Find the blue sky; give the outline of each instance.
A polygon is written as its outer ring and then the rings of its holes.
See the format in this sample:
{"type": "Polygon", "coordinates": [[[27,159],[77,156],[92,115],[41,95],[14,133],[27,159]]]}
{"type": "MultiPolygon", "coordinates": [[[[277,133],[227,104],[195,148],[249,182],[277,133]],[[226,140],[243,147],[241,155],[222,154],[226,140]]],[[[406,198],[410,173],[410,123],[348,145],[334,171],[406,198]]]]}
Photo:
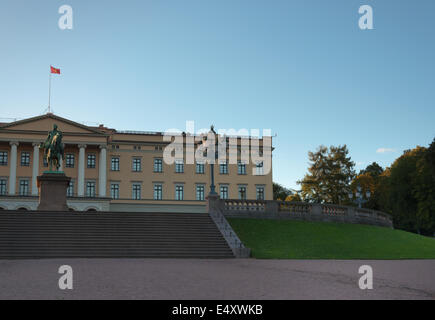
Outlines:
{"type": "Polygon", "coordinates": [[[290,187],[298,187],[295,182],[305,174],[308,162],[307,153],[321,145],[347,144],[358,170],[375,161],[386,167],[405,150],[420,145],[427,146],[435,136],[435,81],[435,38],[435,1],[351,0],[271,0],[95,1],[27,1],[16,0],[0,2],[0,70],[0,118],[23,118],[42,114],[47,106],[49,64],[59,67],[63,74],[54,78],[52,84],[52,105],[56,114],[80,122],[91,124],[101,123],[119,129],[164,131],[169,128],[184,129],[186,120],[194,120],[197,128],[209,127],[212,122],[218,128],[271,129],[274,135],[274,180],[290,187]],[[374,30],[361,31],[358,27],[358,7],[365,4],[372,5],[374,13],[374,30]],[[68,3],[73,9],[73,30],[58,29],[59,7],[68,3]],[[394,150],[381,153],[376,151],[381,148],[394,150]]]}

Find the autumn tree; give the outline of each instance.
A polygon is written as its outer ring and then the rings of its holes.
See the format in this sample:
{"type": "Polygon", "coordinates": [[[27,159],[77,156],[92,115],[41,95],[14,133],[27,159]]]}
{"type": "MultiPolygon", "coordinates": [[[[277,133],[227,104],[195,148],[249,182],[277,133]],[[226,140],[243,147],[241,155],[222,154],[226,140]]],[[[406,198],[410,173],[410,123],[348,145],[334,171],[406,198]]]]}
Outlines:
{"type": "Polygon", "coordinates": [[[302,188],[301,193],[304,200],[315,202],[340,204],[347,199],[350,188],[350,183],[355,176],[354,163],[348,155],[348,150],[346,145],[336,147],[332,145],[329,149],[324,146],[320,146],[317,151],[308,153],[310,164],[308,172],[302,180],[298,181],[302,188]]]}
{"type": "Polygon", "coordinates": [[[276,200],[285,200],[287,197],[288,196],[292,194],[292,192],[290,189],[286,188],[280,184],[274,182],[273,185],[273,199],[276,200]]]}
{"type": "Polygon", "coordinates": [[[351,188],[355,194],[355,192],[358,186],[360,186],[362,190],[363,197],[366,198],[366,192],[370,190],[370,198],[366,199],[368,201],[363,206],[370,209],[381,210],[381,206],[380,202],[381,194],[380,192],[381,188],[382,175],[384,170],[380,165],[374,162],[364,169],[360,171],[359,175],[351,182],[351,188]]]}
{"type": "Polygon", "coordinates": [[[302,202],[302,200],[299,194],[298,193],[294,193],[294,194],[287,196],[288,197],[284,200],[287,202],[302,202]]]}

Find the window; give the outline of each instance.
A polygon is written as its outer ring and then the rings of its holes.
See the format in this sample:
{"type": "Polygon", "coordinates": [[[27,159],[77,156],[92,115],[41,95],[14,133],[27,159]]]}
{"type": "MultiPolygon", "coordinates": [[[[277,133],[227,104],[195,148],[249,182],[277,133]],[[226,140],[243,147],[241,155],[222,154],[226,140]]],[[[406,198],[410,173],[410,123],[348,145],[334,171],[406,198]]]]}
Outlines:
{"type": "Polygon", "coordinates": [[[140,172],[141,170],[141,158],[133,158],[132,169],[135,172],[140,172]]]}
{"type": "Polygon", "coordinates": [[[94,154],[88,154],[87,161],[87,168],[96,168],[96,155],[94,154]]]}
{"type": "Polygon", "coordinates": [[[183,160],[176,160],[175,163],[175,172],[178,173],[183,173],[184,171],[184,165],[183,160]]]}
{"type": "Polygon", "coordinates": [[[198,200],[203,201],[205,197],[204,198],[205,193],[205,189],[204,185],[197,185],[196,188],[196,200],[198,200]]]}
{"type": "Polygon", "coordinates": [[[44,167],[48,167],[48,163],[46,157],[43,157],[43,165],[44,167]]]}
{"type": "Polygon", "coordinates": [[[21,166],[29,166],[30,164],[30,153],[28,152],[22,152],[21,155],[21,166]]]}
{"type": "Polygon", "coordinates": [[[228,186],[220,186],[220,198],[223,199],[228,199],[228,186]]]}
{"type": "Polygon", "coordinates": [[[141,198],[141,184],[137,183],[134,183],[132,186],[132,199],[136,200],[140,200],[141,198]]]}
{"type": "Polygon", "coordinates": [[[75,158],[74,154],[66,154],[65,162],[65,166],[68,168],[74,168],[75,164],[75,158]]]}
{"type": "Polygon", "coordinates": [[[154,172],[160,173],[163,172],[163,162],[161,158],[155,158],[154,161],[154,172]]]}
{"type": "Polygon", "coordinates": [[[119,184],[117,183],[112,183],[111,186],[110,190],[111,192],[111,198],[114,199],[119,199],[119,184]]]}
{"type": "Polygon", "coordinates": [[[238,189],[239,199],[242,200],[246,200],[247,194],[247,190],[246,186],[239,186],[238,189]]]}
{"type": "Polygon", "coordinates": [[[224,162],[221,162],[219,167],[220,169],[220,174],[228,174],[228,162],[226,161],[222,161],[224,162]]]}
{"type": "Polygon", "coordinates": [[[196,173],[199,174],[204,174],[205,172],[205,167],[204,163],[196,163],[196,173]]]}
{"type": "Polygon", "coordinates": [[[238,161],[238,174],[241,175],[246,175],[246,164],[244,162],[240,161],[238,161]]]}
{"type": "Polygon", "coordinates": [[[73,197],[74,195],[74,181],[72,180],[70,180],[67,190],[67,197],[73,197]]]}
{"type": "Polygon", "coordinates": [[[111,160],[111,171],[119,171],[120,169],[120,158],[118,157],[112,157],[111,160]]]}
{"type": "Polygon", "coordinates": [[[6,179],[0,179],[0,195],[6,195],[7,193],[7,183],[6,179]]]}
{"type": "Polygon", "coordinates": [[[256,164],[256,175],[264,175],[263,164],[263,162],[260,162],[256,164]]]}
{"type": "Polygon", "coordinates": [[[155,184],[154,187],[154,194],[153,196],[154,200],[162,200],[162,184],[155,184]]]}
{"type": "Polygon", "coordinates": [[[256,191],[256,199],[259,200],[264,200],[264,187],[262,186],[257,186],[256,191]]]}
{"type": "Polygon", "coordinates": [[[21,196],[25,196],[29,194],[29,180],[25,179],[21,180],[20,179],[19,186],[19,195],[21,196]]]}
{"type": "Polygon", "coordinates": [[[7,166],[8,164],[8,152],[6,151],[0,151],[0,165],[3,166],[7,166]]]}
{"type": "Polygon", "coordinates": [[[89,197],[95,197],[96,193],[96,186],[95,181],[87,181],[86,186],[86,196],[89,197]]]}
{"type": "Polygon", "coordinates": [[[184,198],[184,186],[182,185],[176,185],[175,190],[175,200],[183,200],[184,198]]]}

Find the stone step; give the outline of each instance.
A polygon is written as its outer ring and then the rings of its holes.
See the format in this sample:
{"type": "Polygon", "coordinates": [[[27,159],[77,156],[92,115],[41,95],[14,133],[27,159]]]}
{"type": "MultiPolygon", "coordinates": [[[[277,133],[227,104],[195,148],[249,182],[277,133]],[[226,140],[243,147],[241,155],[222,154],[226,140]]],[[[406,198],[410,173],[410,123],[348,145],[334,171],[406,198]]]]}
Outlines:
{"type": "Polygon", "coordinates": [[[176,257],[215,258],[230,258],[234,257],[233,253],[212,220],[207,214],[159,213],[102,213],[48,212],[7,212],[0,212],[0,259],[48,258],[87,257],[123,257],[127,258],[144,257],[172,258],[176,257]]]}

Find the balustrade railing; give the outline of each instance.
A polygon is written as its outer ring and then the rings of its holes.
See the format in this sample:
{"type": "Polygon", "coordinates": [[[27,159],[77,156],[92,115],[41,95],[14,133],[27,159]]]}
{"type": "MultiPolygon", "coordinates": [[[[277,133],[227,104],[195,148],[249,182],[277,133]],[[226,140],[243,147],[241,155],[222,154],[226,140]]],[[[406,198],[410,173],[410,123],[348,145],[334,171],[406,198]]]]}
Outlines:
{"type": "Polygon", "coordinates": [[[266,202],[262,200],[225,200],[224,209],[228,211],[233,211],[260,212],[264,212],[266,208],[266,202]]]}
{"type": "Polygon", "coordinates": [[[322,214],[333,216],[346,216],[348,211],[346,207],[339,206],[327,204],[322,204],[322,214]]]}
{"type": "Polygon", "coordinates": [[[272,201],[266,200],[247,200],[221,199],[219,203],[223,214],[234,217],[247,217],[281,219],[300,219],[316,221],[331,221],[368,224],[373,224],[392,227],[392,217],[388,214],[375,210],[330,204],[321,204],[301,202],[272,201]]]}
{"type": "Polygon", "coordinates": [[[306,203],[294,202],[286,202],[284,201],[279,203],[279,211],[297,214],[306,214],[311,213],[311,205],[306,203]]]}

